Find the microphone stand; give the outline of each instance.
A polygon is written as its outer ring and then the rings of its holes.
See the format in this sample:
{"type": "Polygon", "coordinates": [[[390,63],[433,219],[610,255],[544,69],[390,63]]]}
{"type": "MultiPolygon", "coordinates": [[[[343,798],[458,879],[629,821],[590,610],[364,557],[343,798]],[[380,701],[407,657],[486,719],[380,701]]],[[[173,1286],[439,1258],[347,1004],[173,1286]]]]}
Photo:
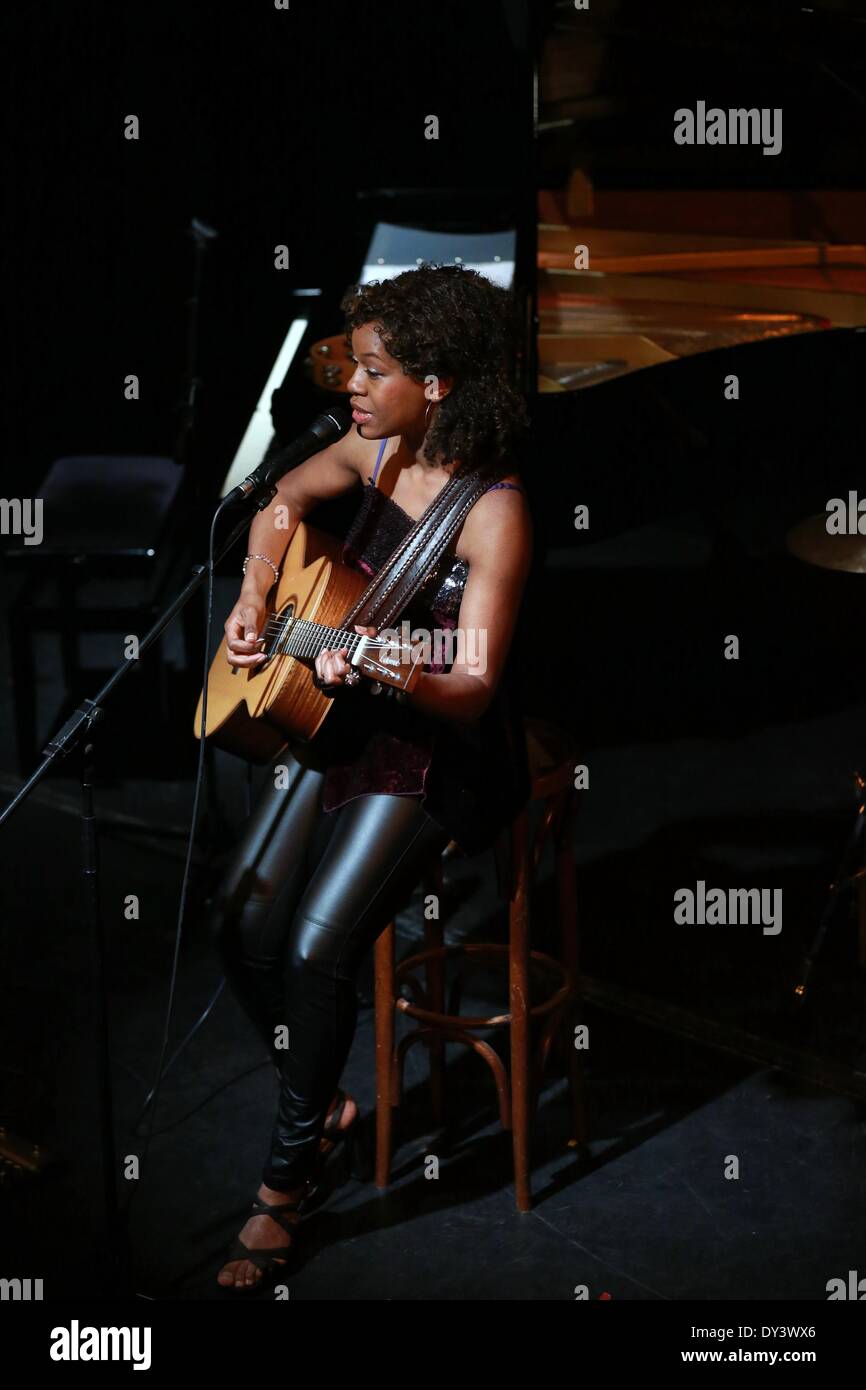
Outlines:
{"type": "MultiPolygon", "coordinates": [[[[137,663],[127,659],[109,678],[92,699],[84,699],[46,746],[41,763],[0,814],[0,827],[6,822],[60,759],[85,740],[81,764],[81,869],[91,951],[91,964],[102,1179],[102,1199],[113,1292],[119,1296],[132,1294],[128,1231],[118,1200],[113,1094],[111,1082],[107,992],[105,978],[105,936],[99,896],[99,851],[93,795],[93,781],[96,751],[95,729],[105,714],[104,704],[137,663]]],[[[208,565],[195,565],[191,579],[139,643],[139,658],[150,649],[173,619],[199,590],[208,572],[208,565]]],[[[245,514],[214,559],[214,569],[250,525],[250,517],[245,514]]],[[[278,489],[268,476],[254,490],[257,511],[266,507],[278,489]]],[[[205,666],[209,672],[210,630],[205,633],[205,666]]],[[[225,498],[217,511],[222,510],[231,499],[225,498]]],[[[207,744],[203,737],[201,757],[207,744]]]]}

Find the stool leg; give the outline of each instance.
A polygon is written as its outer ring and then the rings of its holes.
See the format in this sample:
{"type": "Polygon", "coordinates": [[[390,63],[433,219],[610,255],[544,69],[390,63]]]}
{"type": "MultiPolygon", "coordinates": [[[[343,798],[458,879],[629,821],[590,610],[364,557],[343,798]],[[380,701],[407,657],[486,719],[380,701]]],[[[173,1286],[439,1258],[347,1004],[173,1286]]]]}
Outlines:
{"type": "Polygon", "coordinates": [[[394,1102],[395,991],[394,980],[395,952],[395,925],[392,920],[378,937],[375,946],[375,991],[376,1089],[376,1143],[375,1186],[380,1189],[387,1189],[390,1179],[392,1138],[392,1109],[394,1102]]]}
{"type": "MultiPolygon", "coordinates": [[[[436,1028],[427,1043],[430,1073],[431,1115],[434,1124],[441,1125],[444,1117],[445,1075],[445,1044],[443,1033],[436,1028]]],[[[440,958],[427,961],[425,969],[425,978],[429,1008],[441,1014],[445,1009],[445,975],[444,960],[440,958]]],[[[425,950],[442,947],[444,943],[444,933],[441,919],[424,919],[425,950]]],[[[436,864],[424,886],[425,894],[432,892],[436,894],[441,912],[443,889],[441,865],[436,864]]]]}
{"type": "Polygon", "coordinates": [[[528,1212],[532,1205],[529,1169],[529,1138],[531,1105],[529,1032],[530,1024],[528,891],[528,822],[525,810],[517,817],[512,830],[514,849],[513,860],[515,871],[514,893],[509,906],[509,967],[512,1134],[516,1203],[519,1211],[528,1212]]]}
{"type": "Polygon", "coordinates": [[[574,1047],[573,1026],[580,1021],[579,938],[576,884],[576,870],[573,845],[573,827],[576,810],[576,799],[571,792],[566,802],[558,829],[556,845],[556,873],[562,962],[571,972],[575,981],[575,998],[563,1012],[562,1035],[568,1079],[570,1108],[571,1146],[581,1148],[586,1146],[586,1127],[583,1053],[574,1047]]]}

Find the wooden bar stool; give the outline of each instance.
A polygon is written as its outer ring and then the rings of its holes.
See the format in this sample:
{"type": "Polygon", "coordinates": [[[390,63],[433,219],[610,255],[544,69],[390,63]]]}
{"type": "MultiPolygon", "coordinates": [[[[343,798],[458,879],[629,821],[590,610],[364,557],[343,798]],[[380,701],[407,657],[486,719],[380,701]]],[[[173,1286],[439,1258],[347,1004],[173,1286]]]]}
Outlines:
{"type": "MultiPolygon", "coordinates": [[[[418,1041],[427,1047],[430,1060],[431,1104],[434,1122],[441,1123],[443,1115],[446,1042],[459,1042],[473,1049],[489,1065],[497,1088],[501,1126],[512,1131],[516,1201],[518,1211],[531,1210],[530,1133],[542,1086],[545,1067],[555,1040],[562,1046],[568,1082],[571,1146],[583,1150],[586,1143],[582,1054],[574,1045],[574,1023],[578,1007],[578,933],[575,871],[572,838],[577,802],[574,784],[577,749],[571,737],[548,723],[528,718],[525,724],[531,779],[530,803],[506,830],[496,848],[497,884],[509,914],[509,943],[445,944],[442,921],[424,921],[425,949],[395,965],[395,925],[392,921],[378,938],[375,950],[375,1012],[377,1084],[376,1187],[386,1189],[390,1180],[393,1110],[402,1101],[405,1054],[418,1041]],[[548,835],[554,845],[560,944],[560,959],[530,948],[530,895],[548,835]],[[464,1017],[458,1012],[464,974],[473,969],[490,968],[491,962],[508,970],[509,1011],[487,1016],[464,1017]],[[510,1034],[510,1079],[497,1052],[475,1032],[508,1026],[510,1034]],[[552,979],[552,986],[541,1003],[531,1006],[530,973],[533,968],[552,979]],[[445,1013],[445,963],[459,958],[460,966],[445,1013]],[[419,1022],[395,1044],[397,1011],[419,1022]],[[531,831],[529,808],[540,802],[541,813],[535,832],[531,831]],[[531,1024],[538,1024],[538,1040],[531,1053],[531,1024]],[[401,995],[401,985],[413,995],[411,1000],[401,995]],[[423,968],[424,984],[416,973],[423,968]]],[[[439,857],[424,879],[425,892],[442,893],[442,863],[439,857]]]]}

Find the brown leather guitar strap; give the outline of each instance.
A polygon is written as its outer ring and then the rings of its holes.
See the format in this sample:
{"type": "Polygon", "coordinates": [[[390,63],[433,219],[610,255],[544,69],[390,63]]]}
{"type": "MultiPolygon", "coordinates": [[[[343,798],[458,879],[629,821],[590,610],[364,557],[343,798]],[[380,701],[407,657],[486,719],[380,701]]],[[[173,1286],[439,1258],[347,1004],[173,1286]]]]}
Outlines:
{"type": "Polygon", "coordinates": [[[442,490],[436,495],[355,604],[346,614],[341,624],[343,628],[354,624],[387,628],[399,617],[433,573],[445,549],[456,534],[475,502],[506,470],[476,470],[456,471],[442,490]]]}

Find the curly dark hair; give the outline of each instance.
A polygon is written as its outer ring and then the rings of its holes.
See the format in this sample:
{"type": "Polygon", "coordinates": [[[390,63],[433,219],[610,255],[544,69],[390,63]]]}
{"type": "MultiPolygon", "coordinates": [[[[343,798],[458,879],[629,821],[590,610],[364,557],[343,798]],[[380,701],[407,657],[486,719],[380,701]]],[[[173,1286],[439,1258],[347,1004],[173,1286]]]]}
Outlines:
{"type": "Polygon", "coordinates": [[[425,264],[390,279],[351,286],[339,305],[346,315],[346,339],[351,351],[351,332],[372,322],[390,355],[401,363],[404,373],[420,379],[432,374],[455,377],[452,389],[438,407],[425,440],[424,455],[432,464],[459,458],[466,467],[491,466],[502,463],[529,425],[525,401],[509,379],[516,333],[512,295],[476,271],[462,266],[425,264]]]}

